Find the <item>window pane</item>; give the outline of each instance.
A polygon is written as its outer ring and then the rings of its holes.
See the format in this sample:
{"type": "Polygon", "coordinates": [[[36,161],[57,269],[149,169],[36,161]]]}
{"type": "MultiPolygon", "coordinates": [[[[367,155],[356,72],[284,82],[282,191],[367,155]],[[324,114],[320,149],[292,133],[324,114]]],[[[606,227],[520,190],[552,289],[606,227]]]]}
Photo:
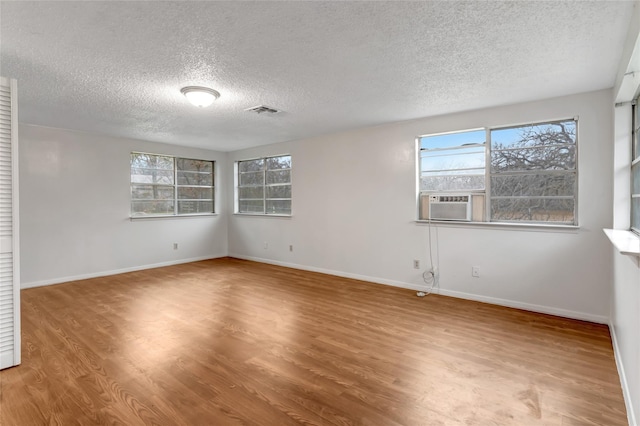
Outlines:
{"type": "Polygon", "coordinates": [[[640,155],[640,135],[637,133],[640,133],[640,107],[637,102],[640,102],[640,97],[636,98],[636,104],[632,106],[633,112],[634,110],[633,117],[633,122],[632,126],[633,130],[633,145],[632,149],[633,160],[637,159],[640,155]]]}
{"type": "Polygon", "coordinates": [[[438,149],[460,147],[467,145],[478,144],[484,144],[486,139],[486,130],[477,130],[475,131],[471,131],[429,136],[420,137],[420,148],[427,149],[438,149]]]}
{"type": "Polygon", "coordinates": [[[533,174],[511,175],[500,175],[492,176],[491,181],[491,196],[573,196],[575,192],[575,182],[576,176],[574,172],[558,174],[533,174]]]}
{"type": "Polygon", "coordinates": [[[491,156],[491,171],[494,173],[517,170],[571,170],[575,169],[575,146],[571,145],[554,145],[550,146],[533,148],[522,148],[502,150],[492,149],[491,156]]]}
{"type": "Polygon", "coordinates": [[[213,213],[213,201],[189,201],[179,200],[178,203],[178,214],[185,214],[208,213],[213,213]]]}
{"type": "Polygon", "coordinates": [[[177,171],[186,171],[201,172],[212,173],[213,169],[213,162],[209,161],[190,159],[178,158],[176,159],[177,171]]]}
{"type": "Polygon", "coordinates": [[[131,167],[152,169],[156,169],[173,170],[174,166],[173,157],[167,156],[163,156],[151,154],[137,153],[131,153],[131,167]]]}
{"type": "Polygon", "coordinates": [[[254,160],[240,161],[236,164],[238,169],[236,199],[238,207],[238,213],[269,214],[287,214],[291,209],[291,155],[283,155],[254,160]],[[285,203],[272,203],[276,201],[285,201],[285,203]],[[269,208],[267,212],[264,207],[269,208]],[[265,199],[269,200],[266,204],[265,199]]]}
{"type": "Polygon", "coordinates": [[[266,203],[267,208],[266,210],[267,214],[291,214],[291,200],[267,200],[267,205],[266,203]]]}
{"type": "Polygon", "coordinates": [[[178,199],[207,199],[211,200],[213,197],[213,193],[212,188],[208,187],[178,187],[178,199]]]}
{"type": "Polygon", "coordinates": [[[291,169],[291,156],[281,156],[279,157],[275,157],[267,158],[267,170],[284,169],[291,169]]]}
{"type": "Polygon", "coordinates": [[[519,148],[541,146],[551,146],[560,144],[569,145],[575,145],[576,139],[576,122],[572,120],[562,122],[538,124],[504,129],[491,130],[491,149],[519,148]]]}
{"type": "Polygon", "coordinates": [[[447,191],[470,190],[482,190],[485,186],[485,178],[484,174],[480,175],[476,175],[438,176],[423,176],[420,180],[420,191],[447,191]]]}
{"type": "Polygon", "coordinates": [[[281,185],[279,186],[270,186],[266,187],[267,193],[266,198],[291,198],[291,185],[281,185]]]}
{"type": "Polygon", "coordinates": [[[178,185],[189,185],[212,186],[213,184],[213,175],[210,173],[187,172],[179,171],[177,174],[178,185]]]}
{"type": "Polygon", "coordinates": [[[245,172],[260,171],[264,169],[264,160],[262,159],[258,159],[256,160],[242,161],[238,163],[238,168],[239,172],[245,172]]]}
{"type": "Polygon", "coordinates": [[[631,193],[634,194],[640,194],[640,162],[635,164],[631,166],[632,182],[631,193]]]}
{"type": "Polygon", "coordinates": [[[640,197],[636,197],[631,199],[631,228],[636,229],[634,230],[640,231],[640,197]]]}
{"type": "Polygon", "coordinates": [[[420,138],[420,191],[444,191],[481,190],[485,189],[485,147],[486,131],[482,130],[441,135],[427,136],[420,138]]]}
{"type": "Polygon", "coordinates": [[[485,165],[485,155],[484,150],[478,151],[477,148],[473,151],[469,152],[459,152],[451,153],[451,151],[437,151],[431,155],[425,155],[421,161],[421,166],[423,171],[434,170],[448,170],[457,169],[480,168],[484,169],[485,165]]]}
{"type": "Polygon", "coordinates": [[[213,180],[214,162],[205,160],[177,158],[169,156],[139,153],[131,153],[131,215],[169,215],[191,213],[212,213],[214,208],[213,199],[213,180]]]}
{"type": "Polygon", "coordinates": [[[567,121],[537,124],[496,130],[491,130],[491,221],[555,222],[574,223],[575,197],[577,189],[576,172],[576,123],[573,119],[567,121]],[[570,197],[565,199],[543,198],[536,197],[570,197]],[[494,198],[496,197],[523,197],[521,198],[494,198]],[[543,174],[539,171],[551,171],[543,174]]]}
{"type": "Polygon", "coordinates": [[[132,201],[132,215],[141,215],[174,214],[174,200],[167,200],[165,201],[132,201]]]}
{"type": "Polygon", "coordinates": [[[239,212],[244,213],[264,213],[264,200],[239,200],[239,212]]]}
{"type": "Polygon", "coordinates": [[[553,222],[574,223],[574,200],[560,199],[530,199],[513,198],[511,199],[500,199],[491,201],[491,221],[520,221],[543,222],[553,222]]]}
{"type": "Polygon", "coordinates": [[[239,181],[240,186],[255,185],[264,185],[264,172],[249,172],[247,173],[241,173],[239,176],[240,183],[239,181]]]}
{"type": "Polygon", "coordinates": [[[173,185],[174,181],[174,172],[170,170],[146,169],[140,168],[135,168],[131,167],[131,183],[141,183],[173,185]]]}
{"type": "Polygon", "coordinates": [[[174,190],[173,186],[169,187],[165,186],[145,185],[135,184],[131,186],[131,195],[133,200],[156,200],[167,199],[172,200],[174,197],[174,190]]]}
{"type": "Polygon", "coordinates": [[[291,176],[290,178],[291,170],[277,170],[275,171],[266,171],[266,184],[288,183],[292,182],[291,181],[291,176]]]}
{"type": "Polygon", "coordinates": [[[239,199],[264,199],[264,189],[263,185],[258,187],[239,187],[238,192],[239,199]]]}
{"type": "MultiPolygon", "coordinates": [[[[640,197],[631,197],[631,228],[640,231],[640,197]]],[[[640,195],[640,162],[635,164],[631,168],[632,180],[631,187],[632,185],[631,191],[632,195],[640,195]]]]}
{"type": "Polygon", "coordinates": [[[475,169],[453,170],[434,171],[430,172],[432,171],[423,172],[422,175],[424,177],[453,176],[464,175],[484,175],[484,168],[477,168],[475,169]]]}

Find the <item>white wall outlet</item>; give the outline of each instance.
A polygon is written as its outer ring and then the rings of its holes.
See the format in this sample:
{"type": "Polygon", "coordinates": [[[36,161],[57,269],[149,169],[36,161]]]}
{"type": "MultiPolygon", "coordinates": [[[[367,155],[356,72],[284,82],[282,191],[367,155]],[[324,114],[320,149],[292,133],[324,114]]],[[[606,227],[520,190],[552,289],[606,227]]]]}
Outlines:
{"type": "Polygon", "coordinates": [[[268,242],[264,242],[263,245],[263,247],[266,251],[268,248],[268,242]]]}
{"type": "Polygon", "coordinates": [[[472,277],[480,277],[480,267],[476,266],[472,266],[472,277]]]}
{"type": "Polygon", "coordinates": [[[414,269],[420,269],[420,264],[419,260],[415,259],[413,261],[413,265],[414,269]]]}
{"type": "Polygon", "coordinates": [[[178,250],[178,243],[173,243],[173,248],[174,250],[178,250]]]}
{"type": "Polygon", "coordinates": [[[292,252],[293,252],[293,245],[289,245],[289,251],[292,252]]]}

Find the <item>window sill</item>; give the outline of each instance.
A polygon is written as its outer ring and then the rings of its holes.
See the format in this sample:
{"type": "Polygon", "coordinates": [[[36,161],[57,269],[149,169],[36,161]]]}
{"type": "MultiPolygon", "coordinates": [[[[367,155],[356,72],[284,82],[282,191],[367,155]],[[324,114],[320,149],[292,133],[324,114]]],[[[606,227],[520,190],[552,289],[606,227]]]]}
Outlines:
{"type": "Polygon", "coordinates": [[[160,220],[167,219],[194,218],[218,216],[218,213],[202,213],[198,214],[193,214],[171,215],[159,215],[137,216],[130,216],[131,221],[145,220],[162,219],[160,220]]]}
{"type": "Polygon", "coordinates": [[[234,216],[258,217],[264,217],[285,218],[291,218],[292,216],[293,215],[281,214],[271,214],[251,213],[234,213],[234,216]]]}
{"type": "Polygon", "coordinates": [[[632,256],[640,257],[640,238],[632,232],[628,230],[603,229],[604,232],[618,251],[622,254],[632,256]]]}
{"type": "Polygon", "coordinates": [[[504,229],[528,231],[547,231],[551,232],[555,231],[562,232],[574,232],[580,229],[580,227],[575,225],[553,224],[523,223],[493,222],[474,222],[431,220],[415,220],[416,224],[421,225],[436,224],[434,225],[449,227],[471,227],[497,229],[504,229]]]}

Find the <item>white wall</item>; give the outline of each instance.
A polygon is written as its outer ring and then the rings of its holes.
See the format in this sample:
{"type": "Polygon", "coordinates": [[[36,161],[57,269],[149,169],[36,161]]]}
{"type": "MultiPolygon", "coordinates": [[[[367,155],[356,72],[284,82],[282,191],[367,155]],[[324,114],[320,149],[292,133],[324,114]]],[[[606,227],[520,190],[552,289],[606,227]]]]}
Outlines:
{"type": "MultiPolygon", "coordinates": [[[[579,230],[563,231],[545,229],[535,230],[481,226],[440,225],[432,229],[439,242],[439,265],[442,293],[606,323],[608,319],[612,268],[609,244],[601,229],[612,225],[612,147],[611,90],[542,101],[409,121],[298,141],[266,146],[230,153],[227,166],[228,180],[232,179],[234,161],[263,155],[292,154],[293,217],[289,218],[252,217],[233,215],[229,217],[229,255],[353,277],[410,288],[425,288],[419,271],[413,269],[412,260],[419,259],[423,267],[428,266],[428,226],[416,223],[416,179],[415,136],[430,133],[579,117],[579,230]],[[480,266],[481,278],[471,278],[471,266],[480,266]],[[295,247],[293,253],[288,250],[290,243],[295,247]]],[[[228,206],[233,206],[233,193],[229,192],[228,206]]]]}
{"type": "Polygon", "coordinates": [[[20,137],[20,204],[21,266],[22,288],[193,260],[224,256],[227,252],[226,198],[227,174],[224,153],[135,140],[114,138],[87,133],[33,126],[24,124],[19,127],[20,137]],[[158,219],[130,220],[130,155],[131,151],[138,151],[216,160],[218,180],[216,184],[217,210],[224,213],[216,216],[158,219]],[[173,242],[179,243],[178,250],[173,249],[173,242]]]}

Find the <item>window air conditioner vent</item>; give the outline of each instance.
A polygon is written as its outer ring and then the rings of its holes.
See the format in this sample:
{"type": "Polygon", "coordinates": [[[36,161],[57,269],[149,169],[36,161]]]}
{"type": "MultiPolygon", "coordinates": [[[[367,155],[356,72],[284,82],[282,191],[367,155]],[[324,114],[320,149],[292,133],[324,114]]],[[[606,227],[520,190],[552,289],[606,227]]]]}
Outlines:
{"type": "Polygon", "coordinates": [[[266,113],[271,114],[275,114],[280,112],[279,110],[266,106],[262,105],[258,105],[260,106],[257,106],[245,109],[245,111],[249,112],[253,112],[259,114],[266,113]]]}
{"type": "Polygon", "coordinates": [[[446,220],[471,221],[471,215],[472,211],[471,206],[471,201],[472,197],[468,194],[443,194],[439,195],[429,195],[429,219],[436,220],[446,220]]]}

